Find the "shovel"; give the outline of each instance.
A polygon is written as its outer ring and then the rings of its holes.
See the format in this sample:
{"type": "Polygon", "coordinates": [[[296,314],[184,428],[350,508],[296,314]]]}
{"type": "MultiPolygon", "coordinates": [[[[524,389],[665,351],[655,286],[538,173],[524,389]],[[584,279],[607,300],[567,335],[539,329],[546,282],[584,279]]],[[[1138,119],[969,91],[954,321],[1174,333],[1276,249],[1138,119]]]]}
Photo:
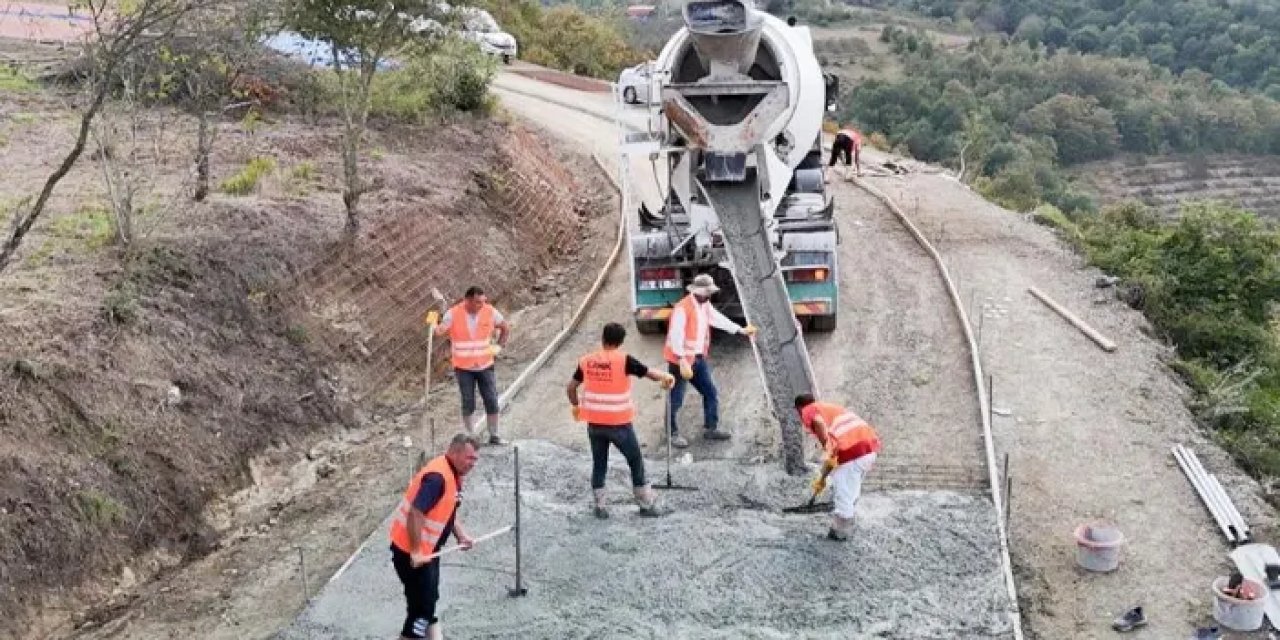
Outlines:
{"type": "MultiPolygon", "coordinates": [[[[815,503],[820,491],[814,491],[809,500],[806,504],[793,507],[788,507],[781,509],[785,513],[806,514],[828,512],[834,507],[832,502],[815,503]]],[[[834,468],[828,468],[821,474],[821,480],[825,480],[834,468]]]]}
{"type": "MultiPolygon", "coordinates": [[[[428,417],[429,409],[429,395],[431,387],[431,376],[433,363],[434,327],[428,329],[427,358],[427,363],[424,383],[423,402],[423,412],[421,420],[423,448],[419,468],[433,452],[426,447],[434,447],[434,427],[428,417]]],[[[440,305],[442,312],[448,308],[447,303],[436,287],[431,287],[431,295],[440,305]]]]}
{"type": "Polygon", "coordinates": [[[672,462],[672,436],[670,432],[672,413],[670,398],[670,392],[669,389],[664,399],[665,403],[664,416],[664,433],[666,440],[666,470],[665,485],[652,485],[656,489],[697,491],[698,487],[678,485],[673,484],[671,472],[672,462]]]}

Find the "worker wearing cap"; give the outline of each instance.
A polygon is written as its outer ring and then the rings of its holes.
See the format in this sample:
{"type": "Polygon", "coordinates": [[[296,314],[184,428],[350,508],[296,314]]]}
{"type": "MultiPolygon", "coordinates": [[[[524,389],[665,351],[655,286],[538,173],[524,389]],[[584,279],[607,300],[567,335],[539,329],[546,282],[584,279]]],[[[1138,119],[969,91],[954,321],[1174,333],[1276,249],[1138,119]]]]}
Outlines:
{"type": "Polygon", "coordinates": [[[669,319],[664,355],[672,375],[678,377],[669,395],[671,445],[678,448],[688,447],[688,440],[678,435],[676,416],[683,403],[688,381],[702,395],[705,440],[728,440],[730,435],[718,429],[718,395],[707,358],[710,345],[710,328],[715,328],[735,334],[755,335],[757,329],[753,325],[739,326],[710,305],[709,298],[719,290],[710,274],[699,274],[687,288],[688,295],[676,304],[669,319]]]}
{"type": "Polygon", "coordinates": [[[827,453],[822,475],[813,482],[814,496],[824,490],[828,476],[832,485],[834,506],[833,521],[827,537],[833,540],[848,540],[847,528],[851,525],[864,476],[873,466],[881,445],[875,430],[857,415],[841,406],[829,403],[817,402],[811,394],[803,394],[796,397],[795,406],[807,431],[816,437],[827,453]]]}
{"type": "Polygon", "coordinates": [[[625,327],[616,323],[609,323],[603,328],[601,349],[581,358],[572,379],[566,389],[574,420],[587,423],[593,462],[591,483],[594,499],[594,513],[597,518],[608,518],[605,497],[605,484],[610,444],[615,446],[624,456],[630,468],[634,496],[640,507],[640,515],[649,517],[661,515],[656,507],[653,489],[646,482],[643,457],[632,423],[635,413],[630,376],[647,378],[659,382],[664,389],[670,389],[675,382],[672,375],[651,369],[620,349],[626,334],[625,327]]]}
{"type": "Polygon", "coordinates": [[[848,179],[848,168],[851,163],[855,167],[857,177],[861,177],[860,160],[860,151],[862,144],[862,138],[860,132],[850,124],[846,123],[836,134],[833,144],[830,159],[824,178],[829,181],[829,170],[835,166],[842,155],[846,166],[844,177],[848,179]]]}
{"type": "Polygon", "coordinates": [[[468,433],[475,433],[475,394],[478,387],[484,406],[489,436],[488,442],[492,445],[501,444],[498,433],[499,407],[495,370],[495,357],[506,344],[509,334],[509,326],[501,313],[488,303],[487,297],[481,288],[473,286],[466,291],[463,300],[448,310],[441,319],[435,311],[427,313],[426,322],[438,336],[448,335],[451,342],[451,361],[459,387],[464,430],[468,433]]]}
{"type": "Polygon", "coordinates": [[[462,497],[462,478],[476,465],[478,441],[467,433],[453,436],[445,454],[430,461],[412,478],[392,521],[390,530],[392,563],[404,589],[407,613],[401,632],[401,638],[427,638],[439,640],[443,637],[435,611],[439,593],[440,560],[431,557],[442,549],[450,534],[454,534],[462,550],[470,549],[474,542],[465,532],[455,516],[462,497]]]}

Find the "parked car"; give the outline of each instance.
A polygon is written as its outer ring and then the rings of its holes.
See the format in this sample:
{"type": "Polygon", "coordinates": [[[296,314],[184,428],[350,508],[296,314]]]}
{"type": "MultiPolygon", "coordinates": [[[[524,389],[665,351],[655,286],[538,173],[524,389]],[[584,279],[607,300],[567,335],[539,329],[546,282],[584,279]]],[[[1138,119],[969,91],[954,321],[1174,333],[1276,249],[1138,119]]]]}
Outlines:
{"type": "Polygon", "coordinates": [[[630,104],[650,104],[655,96],[651,96],[651,81],[654,67],[652,61],[648,61],[623,70],[620,74],[618,83],[621,88],[624,101],[630,104]]]}
{"type": "Polygon", "coordinates": [[[464,38],[476,43],[484,53],[500,57],[505,64],[509,64],[518,56],[518,49],[516,39],[512,35],[503,31],[491,14],[484,10],[472,7],[459,7],[458,9],[462,14],[461,32],[464,38]]]}

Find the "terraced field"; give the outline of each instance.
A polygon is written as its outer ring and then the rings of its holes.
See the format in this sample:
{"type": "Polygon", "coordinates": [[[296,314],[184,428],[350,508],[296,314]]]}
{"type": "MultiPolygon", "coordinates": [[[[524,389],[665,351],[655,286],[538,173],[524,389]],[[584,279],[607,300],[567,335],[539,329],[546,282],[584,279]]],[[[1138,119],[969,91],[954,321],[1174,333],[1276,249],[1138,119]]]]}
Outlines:
{"type": "Polygon", "coordinates": [[[1150,159],[1128,158],[1090,164],[1079,169],[1077,175],[1099,193],[1103,205],[1125,200],[1137,200],[1155,208],[1169,216],[1176,216],[1180,202],[1198,200],[1219,200],[1238,205],[1271,219],[1280,219],[1280,158],[1231,155],[1211,155],[1207,156],[1170,156],[1150,159]]]}

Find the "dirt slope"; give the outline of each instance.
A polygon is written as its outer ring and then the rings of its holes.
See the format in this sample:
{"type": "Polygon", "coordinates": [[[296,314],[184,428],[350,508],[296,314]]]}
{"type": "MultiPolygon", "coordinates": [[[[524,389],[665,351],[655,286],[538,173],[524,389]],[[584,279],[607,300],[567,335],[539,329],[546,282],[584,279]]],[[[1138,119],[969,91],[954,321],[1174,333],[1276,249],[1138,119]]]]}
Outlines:
{"type": "MultiPolygon", "coordinates": [[[[224,123],[212,163],[216,186],[258,156],[275,163],[245,197],[216,192],[202,205],[189,201],[194,121],[160,110],[140,123],[141,139],[128,158],[145,181],[138,197],[137,244],[129,255],[113,248],[100,165],[87,153],[59,190],[0,284],[0,539],[0,635],[63,637],[84,622],[109,621],[98,633],[154,637],[227,628],[232,638],[268,632],[297,600],[287,588],[298,566],[289,539],[340,561],[346,542],[374,525],[358,517],[382,504],[352,496],[385,488],[362,477],[360,466],[408,468],[416,451],[401,447],[403,435],[422,433],[412,407],[422,378],[381,406],[347,375],[391,385],[424,362],[420,327],[423,299],[405,295],[404,278],[461,293],[456,281],[486,285],[513,318],[558,288],[585,285],[573,267],[577,260],[597,260],[596,242],[612,225],[593,226],[611,207],[590,165],[529,133],[492,121],[439,122],[430,132],[392,129],[370,133],[366,169],[385,185],[367,197],[362,251],[335,250],[343,220],[337,180],[336,128],[272,114],[259,121],[224,123]],[[352,269],[327,272],[312,266],[341,259],[366,279],[362,292],[396,289],[364,328],[386,343],[370,342],[366,351],[319,321],[306,301],[332,302],[346,292],[352,269]],[[455,253],[480,244],[499,254],[482,273],[455,253]],[[423,224],[455,252],[419,242],[423,224]]],[[[70,145],[74,122],[63,101],[34,86],[0,96],[0,222],[19,198],[33,192],[70,145]]]]}

